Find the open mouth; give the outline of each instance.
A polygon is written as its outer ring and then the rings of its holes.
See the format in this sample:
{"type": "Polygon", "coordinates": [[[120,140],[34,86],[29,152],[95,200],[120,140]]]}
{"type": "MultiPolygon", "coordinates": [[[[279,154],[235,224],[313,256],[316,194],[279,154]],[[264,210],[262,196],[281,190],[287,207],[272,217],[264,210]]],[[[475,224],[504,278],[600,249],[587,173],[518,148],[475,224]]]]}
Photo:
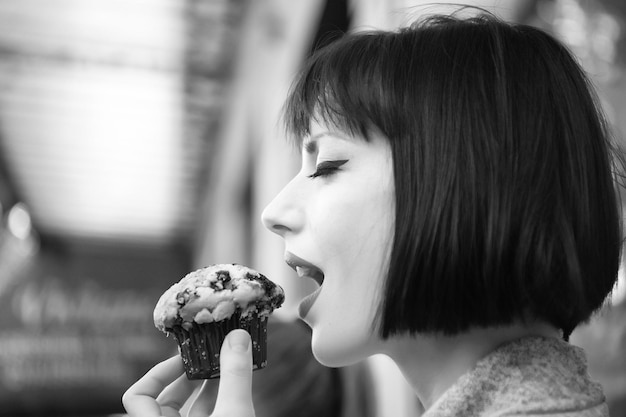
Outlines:
{"type": "Polygon", "coordinates": [[[324,280],[324,274],[319,268],[303,259],[296,256],[290,253],[286,253],[285,257],[285,261],[290,267],[296,271],[297,275],[301,278],[310,278],[317,282],[321,286],[324,280]]]}
{"type": "Polygon", "coordinates": [[[298,307],[298,311],[300,318],[307,322],[306,318],[313,306],[322,289],[321,287],[324,281],[324,274],[320,268],[291,253],[286,252],[285,257],[285,261],[290,267],[296,271],[297,275],[301,278],[310,278],[317,282],[320,287],[312,293],[302,299],[298,307]]]}

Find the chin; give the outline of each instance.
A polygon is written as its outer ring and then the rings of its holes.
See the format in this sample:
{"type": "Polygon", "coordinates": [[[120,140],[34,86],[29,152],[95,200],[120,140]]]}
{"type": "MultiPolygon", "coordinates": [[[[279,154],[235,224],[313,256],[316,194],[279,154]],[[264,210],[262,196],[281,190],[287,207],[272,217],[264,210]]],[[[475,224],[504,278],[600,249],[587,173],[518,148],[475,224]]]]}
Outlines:
{"type": "Polygon", "coordinates": [[[348,366],[365,359],[372,354],[367,352],[367,340],[361,337],[356,336],[350,337],[349,332],[347,332],[342,335],[324,335],[323,332],[317,332],[313,329],[311,344],[312,351],[314,356],[318,362],[325,366],[334,368],[348,366]]]}

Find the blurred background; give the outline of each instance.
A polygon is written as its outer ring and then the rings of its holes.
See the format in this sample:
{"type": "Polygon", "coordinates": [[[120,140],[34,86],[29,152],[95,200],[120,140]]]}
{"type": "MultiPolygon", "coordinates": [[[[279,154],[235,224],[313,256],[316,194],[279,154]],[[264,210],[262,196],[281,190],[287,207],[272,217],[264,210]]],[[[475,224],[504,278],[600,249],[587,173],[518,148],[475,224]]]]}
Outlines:
{"type": "MultiPolygon", "coordinates": [[[[123,412],[120,398],[125,389],[157,362],[176,352],[175,342],[157,331],[152,324],[152,309],[161,293],[191,269],[212,263],[239,262],[259,270],[286,288],[287,304],[276,312],[269,338],[278,364],[255,374],[259,393],[258,416],[416,416],[421,408],[392,363],[383,356],[343,370],[329,370],[316,364],[308,347],[309,332],[294,319],[296,302],[311,289],[294,278],[282,259],[282,240],[262,229],[259,213],[298,169],[299,157],[285,140],[277,118],[290,81],[303,59],[314,49],[347,31],[402,26],[423,13],[437,11],[423,1],[371,0],[0,0],[0,416],[105,416],[123,412]]],[[[574,51],[591,75],[620,141],[626,131],[626,3],[620,0],[483,0],[464,3],[482,6],[506,19],[536,25],[557,35],[574,51]]],[[[573,335],[572,341],[588,350],[592,375],[604,385],[614,417],[626,416],[626,304],[622,277],[609,307],[573,335]]]]}

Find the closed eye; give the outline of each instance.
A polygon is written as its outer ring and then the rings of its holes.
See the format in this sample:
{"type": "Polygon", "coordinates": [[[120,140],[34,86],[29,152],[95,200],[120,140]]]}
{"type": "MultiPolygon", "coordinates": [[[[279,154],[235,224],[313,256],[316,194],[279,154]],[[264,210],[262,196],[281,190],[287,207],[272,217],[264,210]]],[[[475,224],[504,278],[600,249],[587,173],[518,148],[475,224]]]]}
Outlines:
{"type": "Polygon", "coordinates": [[[316,171],[312,174],[307,176],[309,178],[326,177],[331,175],[337,171],[338,171],[341,166],[348,162],[348,160],[334,160],[332,161],[326,161],[319,163],[316,167],[316,171]]]}

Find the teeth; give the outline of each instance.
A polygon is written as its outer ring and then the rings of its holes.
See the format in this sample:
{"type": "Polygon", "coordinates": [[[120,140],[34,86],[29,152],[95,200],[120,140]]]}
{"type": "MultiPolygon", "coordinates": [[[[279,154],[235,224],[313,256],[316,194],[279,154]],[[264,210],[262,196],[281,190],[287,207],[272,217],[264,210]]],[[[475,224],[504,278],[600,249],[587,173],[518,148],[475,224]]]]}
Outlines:
{"type": "Polygon", "coordinates": [[[322,285],[324,278],[323,274],[318,270],[314,268],[302,266],[296,266],[295,268],[297,275],[301,278],[310,278],[316,281],[320,285],[322,285]]]}
{"type": "Polygon", "coordinates": [[[295,267],[297,275],[301,278],[308,277],[312,276],[311,275],[311,269],[306,267],[298,266],[295,267]]]}

